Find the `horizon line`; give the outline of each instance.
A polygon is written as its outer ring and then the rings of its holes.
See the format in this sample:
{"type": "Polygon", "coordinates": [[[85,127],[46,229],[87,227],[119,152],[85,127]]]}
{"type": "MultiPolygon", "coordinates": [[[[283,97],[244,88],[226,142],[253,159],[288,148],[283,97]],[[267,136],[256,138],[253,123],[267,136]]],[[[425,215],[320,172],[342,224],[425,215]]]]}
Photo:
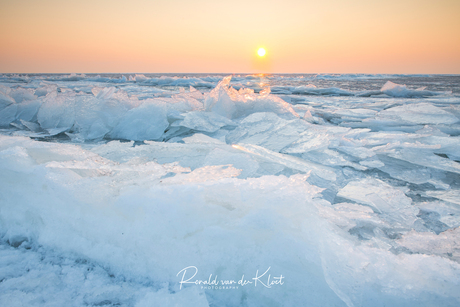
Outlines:
{"type": "Polygon", "coordinates": [[[224,75],[290,75],[428,75],[451,76],[460,76],[460,73],[351,73],[334,73],[330,72],[312,73],[308,72],[302,73],[274,72],[268,73],[269,72],[263,73],[259,72],[255,73],[247,72],[184,72],[99,72],[95,73],[91,72],[4,72],[6,73],[0,72],[0,74],[5,75],[18,75],[47,74],[52,75],[69,74],[82,75],[115,74],[180,74],[201,74],[224,75]]]}

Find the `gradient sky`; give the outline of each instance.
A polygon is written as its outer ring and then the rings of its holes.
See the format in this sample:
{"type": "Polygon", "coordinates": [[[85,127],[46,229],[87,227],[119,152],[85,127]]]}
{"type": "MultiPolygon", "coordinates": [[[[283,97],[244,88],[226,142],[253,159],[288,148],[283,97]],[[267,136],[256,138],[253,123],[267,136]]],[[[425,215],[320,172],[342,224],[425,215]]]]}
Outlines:
{"type": "Polygon", "coordinates": [[[187,1],[183,0],[84,0],[76,1],[54,0],[0,0],[0,73],[7,73],[101,73],[108,72],[131,73],[194,73],[242,72],[306,73],[460,73],[460,0],[454,0],[351,0],[347,1],[331,0],[314,1],[302,0],[234,0],[230,1],[208,0],[187,1]],[[268,55],[262,59],[258,58],[256,52],[259,47],[265,47],[268,55]]]}

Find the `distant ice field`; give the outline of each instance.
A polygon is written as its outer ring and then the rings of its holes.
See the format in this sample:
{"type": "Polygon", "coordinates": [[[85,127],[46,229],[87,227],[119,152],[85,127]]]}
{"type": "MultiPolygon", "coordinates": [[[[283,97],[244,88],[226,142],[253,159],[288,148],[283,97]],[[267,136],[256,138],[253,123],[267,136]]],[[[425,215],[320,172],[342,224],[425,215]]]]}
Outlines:
{"type": "Polygon", "coordinates": [[[344,75],[322,74],[289,75],[201,74],[0,74],[0,306],[458,306],[460,302],[460,87],[460,75],[344,75]]]}

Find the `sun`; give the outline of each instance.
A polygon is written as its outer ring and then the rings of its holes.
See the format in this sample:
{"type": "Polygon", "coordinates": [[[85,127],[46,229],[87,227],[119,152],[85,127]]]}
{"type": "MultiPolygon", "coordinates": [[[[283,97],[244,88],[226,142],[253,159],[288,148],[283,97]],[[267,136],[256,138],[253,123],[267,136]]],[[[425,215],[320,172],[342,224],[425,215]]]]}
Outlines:
{"type": "Polygon", "coordinates": [[[265,56],[266,52],[267,51],[263,48],[259,48],[257,52],[257,54],[261,57],[265,56]]]}

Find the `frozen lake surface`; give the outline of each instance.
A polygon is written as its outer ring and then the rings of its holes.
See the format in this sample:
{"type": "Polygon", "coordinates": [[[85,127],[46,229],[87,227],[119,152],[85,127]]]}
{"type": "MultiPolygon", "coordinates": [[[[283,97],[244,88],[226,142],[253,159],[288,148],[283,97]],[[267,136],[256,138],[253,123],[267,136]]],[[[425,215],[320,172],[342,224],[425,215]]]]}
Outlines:
{"type": "Polygon", "coordinates": [[[337,75],[119,74],[83,75],[32,74],[26,75],[0,75],[0,306],[430,306],[458,306],[460,302],[460,86],[459,75],[337,75]]]}

